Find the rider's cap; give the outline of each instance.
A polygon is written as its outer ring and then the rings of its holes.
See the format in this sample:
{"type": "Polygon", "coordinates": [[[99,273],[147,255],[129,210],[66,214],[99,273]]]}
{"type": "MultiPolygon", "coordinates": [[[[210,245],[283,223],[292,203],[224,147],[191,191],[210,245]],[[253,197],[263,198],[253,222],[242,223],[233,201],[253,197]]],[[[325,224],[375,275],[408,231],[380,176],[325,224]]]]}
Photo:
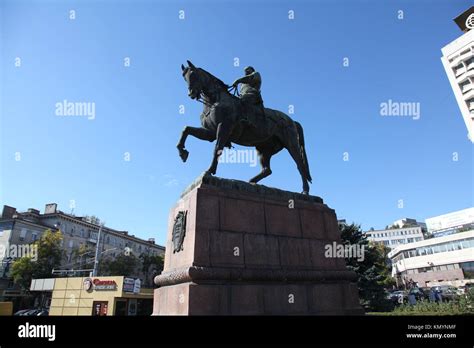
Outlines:
{"type": "Polygon", "coordinates": [[[252,66],[248,66],[244,68],[244,71],[250,70],[255,71],[255,70],[252,66]]]}

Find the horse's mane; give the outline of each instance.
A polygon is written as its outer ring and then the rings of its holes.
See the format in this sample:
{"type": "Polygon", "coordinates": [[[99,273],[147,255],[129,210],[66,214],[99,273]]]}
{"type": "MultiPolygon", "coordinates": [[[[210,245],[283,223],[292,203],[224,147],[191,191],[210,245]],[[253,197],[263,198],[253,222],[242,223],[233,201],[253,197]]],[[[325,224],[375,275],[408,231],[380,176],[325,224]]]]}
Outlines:
{"type": "Polygon", "coordinates": [[[224,89],[227,91],[229,87],[228,85],[223,82],[223,81],[216,77],[214,75],[202,68],[198,68],[198,69],[207,74],[224,89]]]}

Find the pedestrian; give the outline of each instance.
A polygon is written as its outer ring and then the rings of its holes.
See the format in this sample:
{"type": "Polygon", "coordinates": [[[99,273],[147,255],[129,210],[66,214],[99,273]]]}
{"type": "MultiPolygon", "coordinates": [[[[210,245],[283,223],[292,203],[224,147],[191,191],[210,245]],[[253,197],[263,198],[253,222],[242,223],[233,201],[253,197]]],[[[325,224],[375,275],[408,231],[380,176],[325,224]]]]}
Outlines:
{"type": "Polygon", "coordinates": [[[408,301],[410,305],[416,305],[417,302],[416,299],[415,295],[413,291],[409,291],[411,292],[408,295],[408,301]]]}
{"type": "Polygon", "coordinates": [[[429,294],[429,298],[430,302],[436,302],[436,296],[435,289],[433,288],[431,288],[429,294]]]}

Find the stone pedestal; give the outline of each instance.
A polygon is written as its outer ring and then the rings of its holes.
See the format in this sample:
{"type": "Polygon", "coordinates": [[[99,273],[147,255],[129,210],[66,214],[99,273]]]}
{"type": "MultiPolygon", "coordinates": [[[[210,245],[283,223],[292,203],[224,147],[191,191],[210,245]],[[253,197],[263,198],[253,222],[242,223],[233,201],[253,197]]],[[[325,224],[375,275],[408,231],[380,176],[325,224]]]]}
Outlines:
{"type": "Polygon", "coordinates": [[[154,294],[154,315],[335,315],[364,314],[359,303],[354,273],[346,269],[344,259],[325,256],[325,245],[341,241],[335,212],[324,204],[321,198],[299,194],[233,180],[205,176],[199,178],[186,190],[170,213],[164,270],[154,281],[159,287],[154,294]],[[179,222],[174,222],[180,211],[186,213],[185,235],[180,246],[179,222]]]}

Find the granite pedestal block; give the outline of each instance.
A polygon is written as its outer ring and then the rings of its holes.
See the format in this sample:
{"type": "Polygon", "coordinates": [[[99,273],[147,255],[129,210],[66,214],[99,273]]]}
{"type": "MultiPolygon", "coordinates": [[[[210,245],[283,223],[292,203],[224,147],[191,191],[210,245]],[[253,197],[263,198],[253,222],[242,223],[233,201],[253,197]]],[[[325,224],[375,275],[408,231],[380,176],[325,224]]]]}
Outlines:
{"type": "Polygon", "coordinates": [[[154,315],[346,315],[363,314],[359,301],[355,273],[347,270],[343,258],[325,257],[325,245],[341,241],[335,212],[324,204],[321,198],[241,182],[202,175],[187,189],[170,213],[164,270],[154,281],[159,286],[154,293],[154,315]],[[176,221],[179,212],[185,212],[186,217],[184,235],[177,234],[176,221]]]}

